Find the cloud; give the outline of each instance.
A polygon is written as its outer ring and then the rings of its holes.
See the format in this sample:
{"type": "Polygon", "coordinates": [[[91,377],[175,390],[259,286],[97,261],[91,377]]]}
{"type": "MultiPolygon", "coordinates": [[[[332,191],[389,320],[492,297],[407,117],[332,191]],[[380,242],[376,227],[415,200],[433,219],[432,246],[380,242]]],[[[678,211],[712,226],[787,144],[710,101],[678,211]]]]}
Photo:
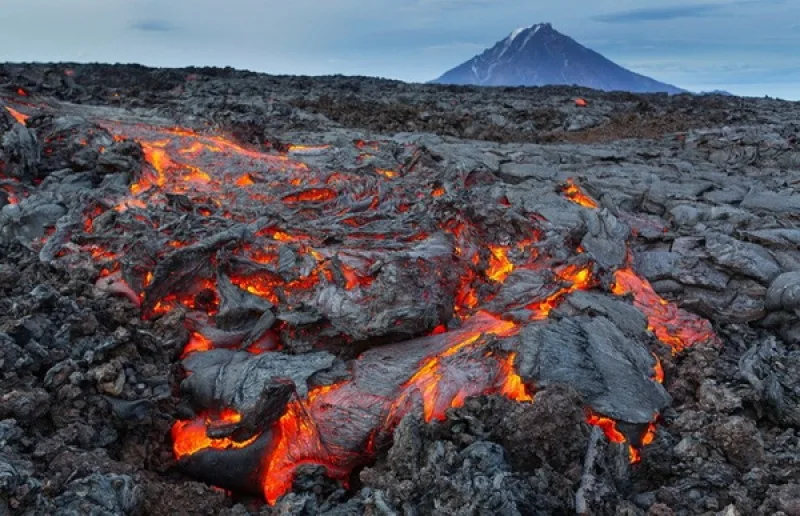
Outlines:
{"type": "Polygon", "coordinates": [[[174,26],[169,22],[165,20],[151,19],[149,20],[143,20],[133,23],[131,27],[136,30],[147,32],[168,32],[174,30],[174,26]]]}
{"type": "Polygon", "coordinates": [[[621,11],[596,16],[592,18],[595,21],[610,23],[636,23],[646,21],[658,21],[671,20],[681,18],[692,18],[706,16],[710,15],[726,7],[724,4],[704,3],[705,4],[683,5],[677,5],[665,7],[645,8],[621,11]]]}

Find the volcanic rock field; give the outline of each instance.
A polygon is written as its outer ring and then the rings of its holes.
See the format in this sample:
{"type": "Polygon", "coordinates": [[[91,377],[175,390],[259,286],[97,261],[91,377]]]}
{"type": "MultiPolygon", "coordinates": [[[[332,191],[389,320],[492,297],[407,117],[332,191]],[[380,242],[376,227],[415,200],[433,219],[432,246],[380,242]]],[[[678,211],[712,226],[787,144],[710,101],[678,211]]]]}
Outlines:
{"type": "Polygon", "coordinates": [[[800,104],[767,98],[609,93],[577,88],[485,88],[409,84],[372,78],[271,76],[228,69],[152,69],[134,65],[0,64],[0,515],[280,514],[285,515],[549,515],[800,515],[800,104]]]}

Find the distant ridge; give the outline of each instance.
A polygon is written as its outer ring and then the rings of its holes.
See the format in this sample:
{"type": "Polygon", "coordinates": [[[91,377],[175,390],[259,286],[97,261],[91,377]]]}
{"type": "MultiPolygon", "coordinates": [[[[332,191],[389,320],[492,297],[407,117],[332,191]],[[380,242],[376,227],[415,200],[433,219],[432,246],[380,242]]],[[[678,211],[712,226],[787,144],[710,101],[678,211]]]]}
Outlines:
{"type": "Polygon", "coordinates": [[[625,91],[639,93],[665,92],[675,94],[687,91],[633,72],[618,65],[596,52],[581,45],[573,39],[553,29],[550,23],[541,23],[528,27],[516,29],[489,49],[445,73],[431,82],[441,84],[505,86],[577,85],[607,91],[625,91]]]}

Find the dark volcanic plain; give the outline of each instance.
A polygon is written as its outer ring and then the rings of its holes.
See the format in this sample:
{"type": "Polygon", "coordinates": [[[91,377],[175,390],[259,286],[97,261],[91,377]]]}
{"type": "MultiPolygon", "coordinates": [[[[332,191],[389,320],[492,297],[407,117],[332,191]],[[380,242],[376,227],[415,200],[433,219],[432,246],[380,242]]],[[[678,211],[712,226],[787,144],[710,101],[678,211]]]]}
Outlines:
{"type": "MultiPolygon", "coordinates": [[[[0,64],[0,514],[447,514],[800,515],[800,102],[715,96],[634,95],[567,88],[481,88],[406,84],[369,78],[268,76],[225,69],[156,70],[137,66],[0,64]],[[175,459],[170,431],[174,421],[195,416],[185,399],[225,397],[185,372],[203,361],[180,356],[203,332],[234,343],[212,353],[268,362],[271,353],[296,361],[297,390],[353,381],[355,356],[402,360],[405,341],[431,334],[457,335],[470,329],[469,310],[477,305],[521,329],[510,336],[481,337],[481,347],[464,363],[501,376],[497,364],[509,364],[534,396],[534,402],[509,400],[510,377],[427,422],[413,409],[392,428],[393,436],[343,482],[326,477],[321,466],[300,465],[290,490],[271,507],[260,496],[232,493],[192,479],[175,459]],[[224,135],[224,144],[295,164],[296,182],[270,187],[270,170],[254,170],[237,185],[263,192],[262,204],[237,207],[245,222],[231,220],[231,184],[202,198],[167,177],[168,196],[142,197],[161,177],[142,175],[168,143],[157,143],[142,126],[182,128],[173,138],[224,135]],[[243,252],[254,239],[267,239],[275,251],[280,285],[288,290],[277,299],[243,295],[243,252]],[[628,444],[614,442],[587,421],[594,412],[614,416],[629,442],[655,410],[655,428],[632,465],[628,444]],[[654,292],[620,292],[620,274],[647,279],[654,292]],[[570,184],[578,185],[594,206],[570,201],[570,184]],[[164,227],[184,243],[164,254],[164,227]],[[196,313],[215,314],[220,329],[208,330],[196,313]],[[474,279],[476,302],[465,301],[465,274],[474,279]],[[191,284],[196,275],[217,281],[197,292],[191,284]],[[658,320],[657,307],[668,306],[679,319],[658,320]],[[440,226],[450,216],[468,230],[440,226]],[[487,269],[512,263],[490,281],[487,269]],[[300,280],[319,267],[312,284],[300,280]],[[488,247],[502,246],[505,262],[488,247]]],[[[215,362],[219,390],[234,389],[230,404],[270,413],[215,362]]],[[[215,427],[220,440],[259,424],[246,428],[215,427]]],[[[210,182],[202,170],[192,170],[186,181],[210,182]]],[[[444,336],[414,343],[417,354],[444,336]]]]}

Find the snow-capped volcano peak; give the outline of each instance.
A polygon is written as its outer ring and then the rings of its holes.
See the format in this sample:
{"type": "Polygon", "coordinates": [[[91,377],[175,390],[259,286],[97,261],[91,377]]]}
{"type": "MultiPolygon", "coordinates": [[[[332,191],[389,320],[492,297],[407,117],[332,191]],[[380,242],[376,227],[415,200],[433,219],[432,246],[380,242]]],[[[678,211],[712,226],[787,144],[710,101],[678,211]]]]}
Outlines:
{"type": "Polygon", "coordinates": [[[544,27],[551,27],[550,23],[542,23],[540,24],[536,24],[525,27],[518,28],[511,32],[507,39],[512,41],[521,34],[526,31],[532,31],[531,35],[534,34],[544,27]]]}
{"type": "Polygon", "coordinates": [[[479,55],[451,70],[432,82],[450,84],[468,84],[506,86],[536,86],[550,84],[580,85],[605,90],[617,90],[637,92],[662,92],[677,93],[684,91],[672,85],[662,83],[622,68],[599,54],[581,45],[571,38],[556,31],[550,23],[540,23],[526,27],[518,28],[479,55]]]}

